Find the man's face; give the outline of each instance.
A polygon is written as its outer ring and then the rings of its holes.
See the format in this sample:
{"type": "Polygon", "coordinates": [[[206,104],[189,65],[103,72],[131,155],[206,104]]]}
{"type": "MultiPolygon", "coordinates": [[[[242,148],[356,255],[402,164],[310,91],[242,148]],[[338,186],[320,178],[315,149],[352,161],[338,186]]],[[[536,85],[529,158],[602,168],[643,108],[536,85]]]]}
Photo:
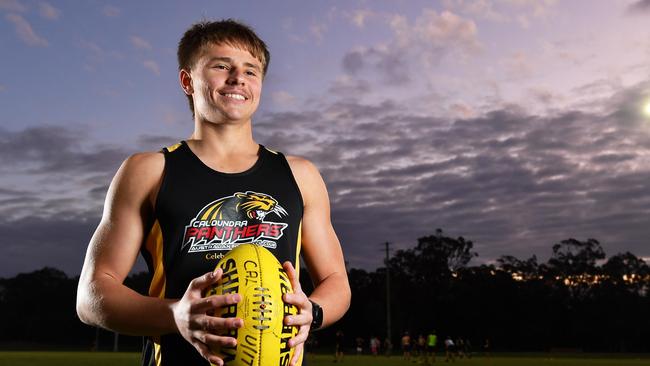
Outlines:
{"type": "Polygon", "coordinates": [[[209,43],[201,50],[191,71],[191,88],[194,101],[195,116],[214,123],[226,122],[233,123],[250,121],[259,104],[262,86],[263,71],[261,62],[251,55],[248,51],[225,44],[214,45],[209,43]]]}

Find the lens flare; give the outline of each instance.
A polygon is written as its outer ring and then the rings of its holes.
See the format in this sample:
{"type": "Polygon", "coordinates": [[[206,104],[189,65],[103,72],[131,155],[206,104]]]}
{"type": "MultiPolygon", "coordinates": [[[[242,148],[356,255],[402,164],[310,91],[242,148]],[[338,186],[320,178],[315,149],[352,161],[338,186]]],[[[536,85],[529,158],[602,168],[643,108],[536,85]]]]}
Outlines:
{"type": "Polygon", "coordinates": [[[650,101],[647,101],[643,108],[643,112],[645,116],[650,118],[650,101]]]}

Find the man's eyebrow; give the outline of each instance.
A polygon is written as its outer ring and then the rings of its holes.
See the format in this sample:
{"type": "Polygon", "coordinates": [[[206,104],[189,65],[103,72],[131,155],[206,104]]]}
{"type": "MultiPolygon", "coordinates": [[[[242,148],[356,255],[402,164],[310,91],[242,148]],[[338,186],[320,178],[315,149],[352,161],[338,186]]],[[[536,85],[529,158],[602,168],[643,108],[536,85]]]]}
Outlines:
{"type": "Polygon", "coordinates": [[[261,72],[261,70],[258,65],[247,62],[245,62],[244,65],[255,69],[261,72]]]}
{"type": "MultiPolygon", "coordinates": [[[[222,61],[232,63],[233,61],[233,59],[229,57],[219,56],[215,56],[210,59],[209,62],[220,61],[222,61]]],[[[258,65],[247,62],[244,62],[244,66],[251,67],[261,72],[261,70],[259,66],[258,65]]]]}

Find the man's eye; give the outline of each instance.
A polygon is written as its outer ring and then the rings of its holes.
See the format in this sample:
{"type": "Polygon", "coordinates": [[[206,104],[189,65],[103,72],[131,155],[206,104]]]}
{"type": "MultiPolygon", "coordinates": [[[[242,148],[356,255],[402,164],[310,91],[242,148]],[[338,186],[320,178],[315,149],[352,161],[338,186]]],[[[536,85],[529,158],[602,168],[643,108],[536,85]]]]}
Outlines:
{"type": "Polygon", "coordinates": [[[249,71],[251,70],[247,71],[247,74],[253,76],[254,76],[257,74],[253,71],[249,71]]]}
{"type": "Polygon", "coordinates": [[[227,69],[227,66],[223,64],[218,64],[214,67],[216,68],[221,69],[227,69]]]}

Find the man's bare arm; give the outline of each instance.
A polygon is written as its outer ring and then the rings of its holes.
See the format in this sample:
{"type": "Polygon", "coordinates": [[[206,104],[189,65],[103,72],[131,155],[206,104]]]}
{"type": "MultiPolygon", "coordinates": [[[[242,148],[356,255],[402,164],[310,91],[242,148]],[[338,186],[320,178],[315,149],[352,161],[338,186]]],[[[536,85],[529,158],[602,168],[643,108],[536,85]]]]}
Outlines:
{"type": "Polygon", "coordinates": [[[302,194],[304,203],[304,209],[302,227],[302,254],[315,287],[309,298],[322,307],[324,317],[322,327],[328,326],[342,317],[349,307],[351,294],[341,246],[331,223],[329,198],[325,184],[316,167],[310,162],[304,159],[295,157],[288,157],[289,162],[302,194]]]}
{"type": "Polygon", "coordinates": [[[214,364],[223,365],[223,360],[211,350],[219,346],[233,346],[237,339],[221,335],[227,330],[244,326],[241,318],[220,318],[209,315],[215,308],[234,304],[242,300],[239,294],[219,295],[202,298],[202,292],[221,278],[222,270],[207,273],[192,280],[181,299],[165,299],[141,295],[125,286],[123,282],[135,262],[142,242],[151,223],[154,204],[164,167],[164,156],[157,153],[144,153],[132,156],[123,163],[110,186],[107,196],[102,219],[90,242],[78,286],[77,301],[77,313],[83,322],[125,334],[154,336],[168,333],[177,332],[192,345],[207,360],[214,364]]]}
{"type": "Polygon", "coordinates": [[[152,210],[151,194],[159,184],[164,166],[164,156],[159,153],[143,153],[132,156],[124,162],[113,179],[107,194],[102,218],[89,244],[78,287],[77,300],[77,311],[81,321],[125,334],[144,335],[157,335],[175,331],[170,307],[171,301],[141,295],[122,284],[134,264],[147,228],[149,227],[152,210]]]}

